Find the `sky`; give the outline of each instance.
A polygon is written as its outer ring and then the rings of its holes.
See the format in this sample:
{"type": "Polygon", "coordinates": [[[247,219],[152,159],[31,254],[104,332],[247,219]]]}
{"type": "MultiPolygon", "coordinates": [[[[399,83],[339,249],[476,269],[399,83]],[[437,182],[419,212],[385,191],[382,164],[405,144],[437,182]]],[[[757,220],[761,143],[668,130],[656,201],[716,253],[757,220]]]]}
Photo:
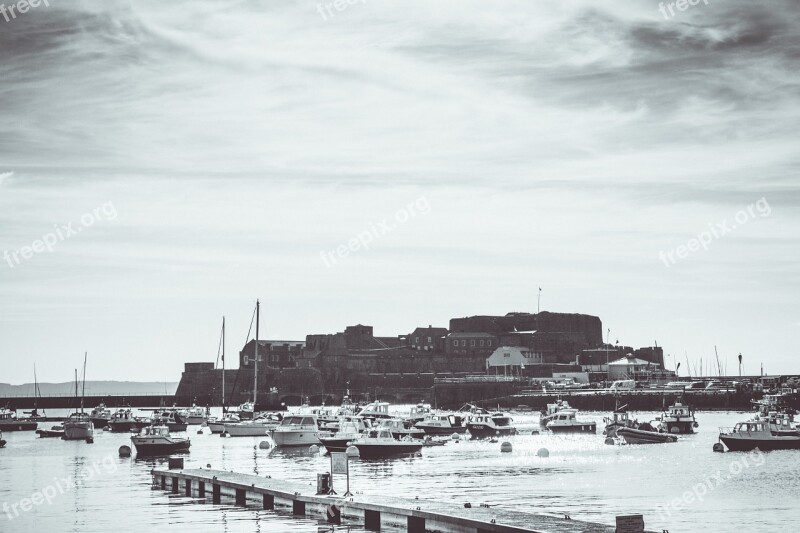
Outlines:
{"type": "Polygon", "coordinates": [[[664,347],[668,368],[709,366],[716,348],[729,374],[736,374],[739,352],[748,373],[800,373],[794,340],[800,333],[800,180],[800,32],[800,5],[790,0],[768,2],[704,0],[681,11],[650,1],[413,1],[359,0],[338,5],[308,1],[53,1],[0,21],[0,363],[0,383],[31,382],[35,362],[39,381],[68,382],[88,351],[87,379],[177,381],[186,361],[216,361],[221,320],[227,316],[227,354],[236,354],[246,340],[255,300],[262,300],[261,338],[303,340],[310,333],[334,333],[356,323],[373,325],[378,336],[404,335],[419,326],[447,326],[451,317],[536,310],[540,286],[542,310],[597,315],[611,343],[664,347]]]}

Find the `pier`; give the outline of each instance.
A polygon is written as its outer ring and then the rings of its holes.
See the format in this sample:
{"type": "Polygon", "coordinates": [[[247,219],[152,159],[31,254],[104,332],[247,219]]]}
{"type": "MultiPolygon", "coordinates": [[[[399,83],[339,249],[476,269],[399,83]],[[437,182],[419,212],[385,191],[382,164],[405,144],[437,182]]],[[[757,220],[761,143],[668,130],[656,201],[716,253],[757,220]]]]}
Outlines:
{"type": "MultiPolygon", "coordinates": [[[[385,527],[403,528],[410,533],[437,532],[483,533],[496,532],[512,533],[521,532],[558,533],[615,533],[615,526],[570,519],[569,516],[527,513],[494,507],[482,506],[477,502],[468,507],[464,504],[385,496],[359,494],[347,497],[333,494],[317,494],[315,486],[254,475],[200,468],[196,469],[152,470],[152,488],[184,496],[209,500],[213,505],[231,501],[236,505],[288,513],[327,521],[332,524],[362,524],[368,529],[377,531],[385,527]]],[[[340,493],[344,492],[343,481],[334,486],[340,493]]]]}

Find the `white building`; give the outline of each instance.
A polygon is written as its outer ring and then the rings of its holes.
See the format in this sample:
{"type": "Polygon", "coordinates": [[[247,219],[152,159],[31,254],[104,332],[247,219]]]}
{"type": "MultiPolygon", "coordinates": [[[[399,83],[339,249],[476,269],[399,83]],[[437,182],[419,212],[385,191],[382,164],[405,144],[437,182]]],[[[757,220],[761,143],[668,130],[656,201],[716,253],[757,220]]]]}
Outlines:
{"type": "Polygon", "coordinates": [[[526,367],[536,364],[543,364],[543,354],[534,352],[525,347],[505,346],[501,346],[494,351],[486,360],[487,370],[495,369],[495,373],[518,374],[525,370],[526,367]]]}
{"type": "Polygon", "coordinates": [[[637,358],[630,354],[627,356],[608,363],[608,376],[609,380],[635,379],[636,375],[645,374],[651,371],[660,370],[660,365],[649,361],[637,358]]]}

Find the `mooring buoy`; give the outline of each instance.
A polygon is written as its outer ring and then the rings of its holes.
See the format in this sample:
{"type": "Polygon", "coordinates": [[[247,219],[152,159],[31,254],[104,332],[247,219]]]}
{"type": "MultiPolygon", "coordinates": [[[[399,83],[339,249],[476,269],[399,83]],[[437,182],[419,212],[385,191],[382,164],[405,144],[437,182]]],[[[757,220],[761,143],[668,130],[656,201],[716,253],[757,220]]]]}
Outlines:
{"type": "Polygon", "coordinates": [[[269,441],[265,440],[259,443],[259,448],[262,449],[270,449],[271,447],[271,445],[269,441]]]}
{"type": "Polygon", "coordinates": [[[537,456],[540,457],[549,457],[549,450],[545,448],[540,448],[537,452],[537,456]]]}
{"type": "Polygon", "coordinates": [[[718,442],[714,444],[712,448],[714,452],[723,453],[725,452],[724,447],[722,443],[718,442]]]}
{"type": "Polygon", "coordinates": [[[501,452],[504,453],[508,453],[512,452],[513,448],[511,443],[507,441],[506,441],[501,444],[501,452]]]}
{"type": "Polygon", "coordinates": [[[607,437],[604,442],[605,442],[606,445],[614,445],[615,443],[614,439],[610,437],[607,437]]]}
{"type": "Polygon", "coordinates": [[[128,445],[124,445],[119,447],[119,456],[122,457],[130,457],[132,452],[131,448],[128,445]]]}
{"type": "Polygon", "coordinates": [[[312,444],[311,446],[310,444],[309,451],[311,453],[318,453],[319,451],[319,446],[314,444],[312,444]]]}
{"type": "Polygon", "coordinates": [[[351,445],[346,448],[346,454],[348,458],[356,458],[360,457],[360,452],[358,448],[355,446],[351,445]]]}

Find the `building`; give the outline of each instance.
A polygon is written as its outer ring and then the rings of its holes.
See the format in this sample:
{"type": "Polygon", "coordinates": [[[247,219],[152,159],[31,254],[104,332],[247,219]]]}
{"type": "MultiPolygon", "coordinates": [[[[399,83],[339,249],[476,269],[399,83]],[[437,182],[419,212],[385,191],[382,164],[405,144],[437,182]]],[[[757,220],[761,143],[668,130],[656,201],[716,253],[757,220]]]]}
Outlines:
{"type": "Polygon", "coordinates": [[[449,332],[447,328],[439,327],[432,327],[430,324],[427,328],[419,327],[407,336],[406,341],[408,346],[415,350],[441,354],[445,352],[445,345],[446,337],[449,332]]]}
{"type": "Polygon", "coordinates": [[[479,357],[484,358],[488,357],[498,346],[498,340],[496,336],[492,334],[483,332],[457,332],[453,333],[449,333],[446,338],[446,347],[445,351],[448,356],[455,356],[469,358],[479,357]]]}
{"type": "Polygon", "coordinates": [[[533,365],[540,365],[544,363],[542,354],[533,352],[523,347],[513,346],[500,346],[486,360],[487,371],[491,373],[503,373],[520,375],[524,374],[526,368],[530,369],[533,365]]]}
{"type": "Polygon", "coordinates": [[[608,363],[608,376],[609,380],[616,380],[637,379],[637,376],[646,376],[653,372],[661,369],[660,365],[655,364],[649,361],[635,357],[631,354],[608,363]]]}
{"type": "MultiPolygon", "coordinates": [[[[303,353],[306,343],[302,341],[268,340],[259,340],[258,350],[259,364],[266,363],[268,366],[276,368],[293,368],[297,366],[297,360],[303,353]]],[[[255,358],[255,340],[251,339],[243,348],[239,353],[240,361],[240,368],[250,368],[255,358]]]]}

